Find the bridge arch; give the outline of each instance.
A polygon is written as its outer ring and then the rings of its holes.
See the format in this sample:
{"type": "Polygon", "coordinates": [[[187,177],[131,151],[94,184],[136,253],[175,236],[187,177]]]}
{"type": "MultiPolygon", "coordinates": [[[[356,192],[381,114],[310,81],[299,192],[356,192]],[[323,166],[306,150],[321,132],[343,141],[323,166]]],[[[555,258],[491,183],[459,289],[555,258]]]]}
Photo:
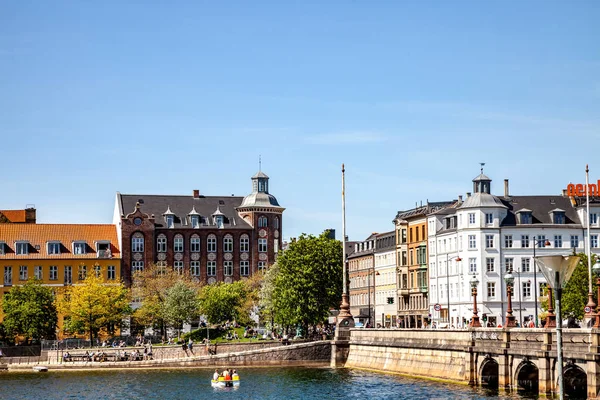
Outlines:
{"type": "MultiPolygon", "coordinates": [[[[565,394],[570,399],[587,399],[587,375],[585,371],[580,367],[574,364],[568,364],[563,373],[564,390],[565,394]]],[[[557,385],[558,388],[558,382],[557,385]]]]}
{"type": "Polygon", "coordinates": [[[517,391],[529,394],[535,394],[539,393],[539,371],[537,366],[532,362],[527,360],[520,363],[516,370],[515,379],[517,391]]]}
{"type": "Polygon", "coordinates": [[[480,381],[481,386],[491,389],[498,389],[499,375],[499,366],[498,362],[494,359],[488,357],[482,362],[479,373],[480,381]]]}

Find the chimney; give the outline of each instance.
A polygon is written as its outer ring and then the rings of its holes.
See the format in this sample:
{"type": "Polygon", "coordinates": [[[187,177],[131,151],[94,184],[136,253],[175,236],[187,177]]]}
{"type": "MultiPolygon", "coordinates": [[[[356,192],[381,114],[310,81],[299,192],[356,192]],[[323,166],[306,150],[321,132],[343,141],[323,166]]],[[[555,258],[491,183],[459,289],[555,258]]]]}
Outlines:
{"type": "Polygon", "coordinates": [[[458,198],[458,203],[461,204],[462,204],[463,200],[463,196],[461,195],[459,195],[458,198]]]}
{"type": "Polygon", "coordinates": [[[567,197],[567,189],[563,189],[562,191],[562,195],[563,197],[567,197]]]}
{"type": "Polygon", "coordinates": [[[35,224],[36,222],[36,211],[35,207],[28,205],[26,209],[25,210],[25,222],[35,224]]]}
{"type": "Polygon", "coordinates": [[[507,198],[509,197],[509,181],[508,179],[504,179],[504,197],[507,198]]]}
{"type": "Polygon", "coordinates": [[[471,197],[471,192],[467,192],[466,195],[467,198],[471,197]]]}
{"type": "Polygon", "coordinates": [[[193,192],[193,198],[198,199],[200,196],[200,194],[198,189],[194,189],[193,192]]]}

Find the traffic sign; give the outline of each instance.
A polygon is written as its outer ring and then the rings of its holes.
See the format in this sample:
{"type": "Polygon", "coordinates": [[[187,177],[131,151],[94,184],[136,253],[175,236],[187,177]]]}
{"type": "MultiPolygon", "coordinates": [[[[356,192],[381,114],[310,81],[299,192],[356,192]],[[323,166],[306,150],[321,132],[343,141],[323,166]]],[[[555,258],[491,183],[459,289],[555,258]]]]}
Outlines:
{"type": "Polygon", "coordinates": [[[592,311],[590,307],[588,306],[587,305],[584,309],[584,310],[586,314],[591,312],[592,311]]]}
{"type": "Polygon", "coordinates": [[[434,310],[436,311],[440,311],[441,309],[441,305],[439,304],[435,304],[434,306],[434,310]]]}

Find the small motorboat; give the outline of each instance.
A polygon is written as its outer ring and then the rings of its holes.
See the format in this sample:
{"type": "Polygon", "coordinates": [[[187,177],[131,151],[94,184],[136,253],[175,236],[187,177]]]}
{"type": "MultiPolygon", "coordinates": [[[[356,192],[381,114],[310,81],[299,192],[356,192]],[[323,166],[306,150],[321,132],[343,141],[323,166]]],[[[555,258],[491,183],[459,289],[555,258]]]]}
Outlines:
{"type": "Polygon", "coordinates": [[[48,367],[46,366],[34,366],[33,369],[34,372],[48,372],[48,367]]]}
{"type": "Polygon", "coordinates": [[[230,380],[225,380],[224,377],[219,377],[219,379],[217,380],[211,380],[211,386],[217,388],[233,387],[237,387],[240,385],[240,381],[239,376],[235,376],[230,380]]]}

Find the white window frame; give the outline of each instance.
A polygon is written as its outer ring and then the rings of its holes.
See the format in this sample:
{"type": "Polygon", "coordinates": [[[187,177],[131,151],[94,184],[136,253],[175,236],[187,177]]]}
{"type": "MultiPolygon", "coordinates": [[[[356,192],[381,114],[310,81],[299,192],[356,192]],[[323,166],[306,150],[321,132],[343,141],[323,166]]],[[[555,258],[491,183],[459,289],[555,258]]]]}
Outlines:
{"type": "Polygon", "coordinates": [[[240,261],[240,276],[248,276],[249,274],[250,267],[249,265],[249,261],[240,261]]]}
{"type": "Polygon", "coordinates": [[[263,273],[265,272],[267,267],[267,263],[264,261],[259,261],[258,264],[258,271],[259,273],[263,273]]]}
{"type": "Polygon", "coordinates": [[[4,269],[4,280],[3,282],[5,286],[9,286],[12,285],[13,281],[12,276],[12,266],[5,266],[4,269]]]}
{"type": "Polygon", "coordinates": [[[485,236],[486,242],[486,248],[494,248],[494,235],[486,234],[486,238],[485,236]]]}
{"type": "Polygon", "coordinates": [[[43,267],[39,265],[38,266],[34,266],[34,275],[35,279],[43,280],[43,267]]]}
{"type": "Polygon", "coordinates": [[[73,254],[78,255],[88,254],[87,253],[87,245],[85,241],[77,241],[73,242],[73,254]]]}
{"type": "Polygon", "coordinates": [[[207,250],[209,253],[213,253],[217,251],[217,239],[215,235],[213,234],[212,234],[208,236],[207,241],[207,250]]]}
{"type": "Polygon", "coordinates": [[[477,258],[469,258],[469,274],[477,273],[477,258]]]}
{"type": "Polygon", "coordinates": [[[174,251],[178,253],[184,252],[184,239],[182,235],[179,234],[174,237],[174,251]]]}
{"type": "Polygon", "coordinates": [[[167,252],[167,237],[163,234],[162,234],[158,236],[157,241],[157,252],[160,253],[167,252]]]}
{"type": "Polygon", "coordinates": [[[140,235],[136,236],[135,233],[131,240],[132,250],[132,252],[144,252],[145,243],[144,237],[140,235]]]}
{"type": "Polygon", "coordinates": [[[507,273],[514,270],[514,258],[512,257],[507,257],[504,259],[505,263],[505,272],[507,273]]]}
{"type": "Polygon", "coordinates": [[[486,218],[486,224],[488,225],[492,225],[493,223],[494,217],[493,213],[487,213],[485,214],[486,218]]]}
{"type": "Polygon", "coordinates": [[[267,239],[265,238],[259,238],[258,241],[258,252],[261,253],[266,253],[268,250],[268,246],[267,239]]]}
{"type": "Polygon", "coordinates": [[[590,240],[591,244],[590,246],[593,248],[597,248],[598,246],[598,234],[594,234],[590,236],[590,240]]]}
{"type": "Polygon", "coordinates": [[[223,239],[223,251],[229,253],[233,252],[234,244],[234,240],[232,235],[228,234],[223,239]]]}
{"type": "Polygon", "coordinates": [[[529,248],[529,246],[530,240],[529,235],[521,235],[521,248],[529,248]]]}
{"type": "Polygon", "coordinates": [[[179,274],[182,275],[184,270],[184,262],[182,261],[174,261],[174,271],[179,274]]]}
{"type": "Polygon", "coordinates": [[[264,228],[268,227],[268,220],[266,216],[260,216],[258,220],[258,227],[260,228],[264,228]]]}
{"type": "Polygon", "coordinates": [[[50,281],[54,281],[58,280],[58,266],[54,265],[50,265],[52,266],[49,266],[49,279],[50,281]]]}
{"type": "Polygon", "coordinates": [[[144,269],[144,261],[132,261],[131,266],[132,271],[132,275],[136,273],[137,272],[142,272],[144,269]]]}
{"type": "Polygon", "coordinates": [[[174,228],[174,216],[172,215],[167,215],[165,218],[167,228],[171,229],[174,228]]]}
{"type": "Polygon", "coordinates": [[[486,260],[486,272],[491,273],[497,272],[495,270],[495,258],[493,257],[487,257],[486,260]]]}
{"type": "Polygon", "coordinates": [[[240,252],[249,252],[249,246],[250,240],[249,242],[249,237],[247,234],[243,234],[240,238],[240,252]]]}
{"type": "Polygon", "coordinates": [[[63,272],[64,285],[65,284],[72,284],[73,279],[72,270],[72,266],[65,266],[63,272]]]}
{"type": "Polygon", "coordinates": [[[227,276],[233,276],[233,261],[224,261],[223,266],[224,264],[224,275],[227,276]]]}
{"type": "Polygon", "coordinates": [[[24,265],[20,265],[19,268],[19,281],[26,281],[28,278],[28,266],[24,265]]]}
{"type": "Polygon", "coordinates": [[[570,238],[570,242],[571,246],[569,247],[574,248],[578,248],[579,246],[579,236],[577,235],[571,235],[570,238]]]}
{"type": "Polygon", "coordinates": [[[524,257],[522,258],[521,259],[521,272],[531,272],[531,262],[530,258],[524,257]]]}
{"type": "Polygon", "coordinates": [[[116,280],[116,266],[110,265],[107,268],[107,280],[116,280]]]}
{"type": "Polygon", "coordinates": [[[562,248],[563,244],[562,237],[562,235],[554,235],[554,247],[557,248],[562,248]]]}
{"type": "Polygon", "coordinates": [[[522,298],[526,299],[530,299],[532,297],[531,292],[531,282],[525,281],[521,283],[523,284],[522,285],[521,290],[522,298]]]}
{"type": "Polygon", "coordinates": [[[216,261],[207,261],[207,276],[216,276],[216,261]]]}
{"type": "Polygon", "coordinates": [[[512,248],[513,246],[513,236],[512,234],[510,235],[505,235],[504,238],[504,242],[505,248],[512,248]]]}
{"type": "Polygon", "coordinates": [[[469,221],[469,225],[471,225],[475,224],[475,213],[469,213],[468,215],[469,221]]]}
{"type": "Polygon", "coordinates": [[[200,237],[196,235],[197,236],[192,236],[190,239],[190,251],[194,253],[197,253],[201,251],[201,241],[200,237]]]}
{"type": "Polygon", "coordinates": [[[190,215],[190,223],[192,227],[193,228],[195,229],[200,227],[200,216],[196,215],[192,215],[191,217],[190,215]]]}
{"type": "Polygon", "coordinates": [[[190,271],[192,276],[196,276],[196,277],[200,276],[200,261],[191,261],[190,266],[190,271]]]}
{"type": "Polygon", "coordinates": [[[494,282],[487,282],[487,298],[490,299],[495,299],[496,295],[496,283],[494,282]]]}
{"type": "Polygon", "coordinates": [[[468,248],[471,249],[475,249],[477,248],[476,243],[476,235],[468,235],[468,248]]]}
{"type": "Polygon", "coordinates": [[[29,242],[25,241],[17,241],[15,244],[15,254],[18,255],[28,255],[29,253],[29,242]]]}

